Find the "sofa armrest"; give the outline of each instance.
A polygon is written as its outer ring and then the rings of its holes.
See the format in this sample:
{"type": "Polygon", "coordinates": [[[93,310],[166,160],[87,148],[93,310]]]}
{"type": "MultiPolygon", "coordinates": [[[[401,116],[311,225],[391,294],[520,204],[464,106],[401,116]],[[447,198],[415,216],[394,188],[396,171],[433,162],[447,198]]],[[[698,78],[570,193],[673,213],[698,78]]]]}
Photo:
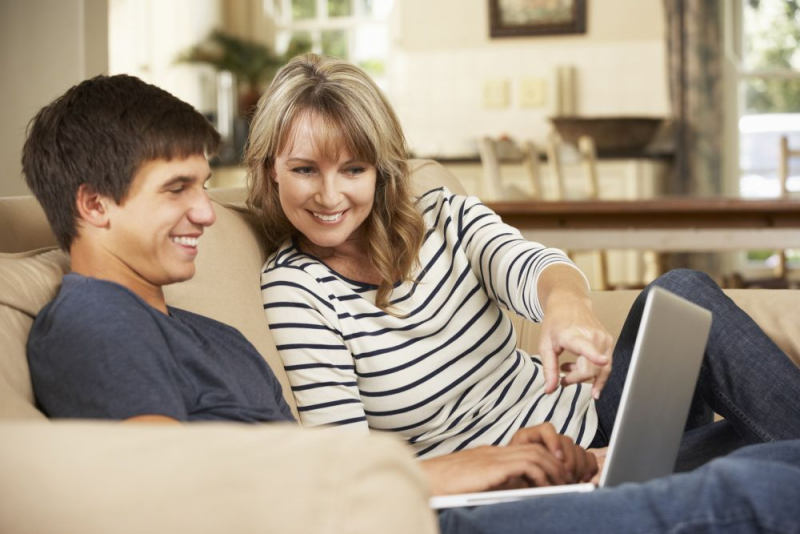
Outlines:
{"type": "Polygon", "coordinates": [[[187,532],[200,533],[237,532],[424,533],[436,531],[434,515],[428,507],[428,491],[409,449],[388,437],[358,435],[340,430],[304,430],[292,425],[244,425],[217,423],[184,425],[127,425],[114,422],[59,422],[0,422],[0,532],[67,532],[96,533],[187,532]]]}

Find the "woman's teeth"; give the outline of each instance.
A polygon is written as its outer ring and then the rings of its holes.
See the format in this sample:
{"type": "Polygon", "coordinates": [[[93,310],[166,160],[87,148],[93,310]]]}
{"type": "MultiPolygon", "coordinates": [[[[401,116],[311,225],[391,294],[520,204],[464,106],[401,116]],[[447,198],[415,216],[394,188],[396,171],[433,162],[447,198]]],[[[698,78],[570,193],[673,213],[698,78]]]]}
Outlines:
{"type": "Polygon", "coordinates": [[[173,236],[171,239],[174,243],[185,246],[196,247],[199,239],[196,237],[173,236]]]}
{"type": "Polygon", "coordinates": [[[327,215],[313,212],[313,215],[317,218],[323,221],[330,222],[336,221],[336,220],[340,219],[343,214],[343,212],[337,213],[338,214],[327,215]]]}

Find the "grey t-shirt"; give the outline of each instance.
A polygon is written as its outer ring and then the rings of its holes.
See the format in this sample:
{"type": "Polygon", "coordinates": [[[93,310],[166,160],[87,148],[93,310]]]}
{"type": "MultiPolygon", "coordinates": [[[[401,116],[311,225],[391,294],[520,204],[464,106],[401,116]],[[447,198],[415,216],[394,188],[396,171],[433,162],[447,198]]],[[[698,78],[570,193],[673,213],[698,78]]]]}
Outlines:
{"type": "Polygon", "coordinates": [[[33,385],[38,404],[49,417],[60,418],[124,419],[145,414],[163,415],[182,421],[205,421],[216,420],[247,422],[291,421],[293,417],[283,398],[279,382],[259,353],[236,329],[202,316],[170,307],[168,316],[159,312],[134,293],[119,284],[68,273],[57,297],[39,313],[30,332],[27,351],[33,385]]]}

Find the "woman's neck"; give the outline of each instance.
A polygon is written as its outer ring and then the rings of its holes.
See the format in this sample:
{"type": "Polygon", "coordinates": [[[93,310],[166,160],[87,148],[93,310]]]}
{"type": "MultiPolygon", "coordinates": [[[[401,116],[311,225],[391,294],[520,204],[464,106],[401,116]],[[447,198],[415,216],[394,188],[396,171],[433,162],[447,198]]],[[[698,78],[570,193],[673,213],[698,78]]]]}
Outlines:
{"type": "Polygon", "coordinates": [[[349,240],[336,247],[320,247],[307,240],[304,236],[300,236],[298,240],[299,249],[304,253],[314,256],[330,268],[345,277],[359,282],[378,285],[383,281],[378,271],[371,265],[365,239],[357,239],[349,240]]]}

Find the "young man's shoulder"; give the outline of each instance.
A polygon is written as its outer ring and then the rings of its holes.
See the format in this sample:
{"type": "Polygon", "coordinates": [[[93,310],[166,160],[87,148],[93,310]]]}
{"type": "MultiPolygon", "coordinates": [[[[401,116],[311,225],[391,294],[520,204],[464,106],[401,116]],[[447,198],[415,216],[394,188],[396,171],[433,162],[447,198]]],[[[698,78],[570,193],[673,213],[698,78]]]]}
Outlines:
{"type": "Polygon", "coordinates": [[[31,338],[46,334],[54,329],[66,329],[79,333],[118,324],[128,324],[133,316],[143,318],[158,312],[146,304],[142,299],[126,288],[115,283],[71,273],[65,276],[57,296],[38,313],[31,332],[31,338]]]}
{"type": "Polygon", "coordinates": [[[117,283],[71,273],[64,277],[61,289],[55,299],[43,308],[37,316],[30,336],[33,341],[54,331],[80,336],[142,335],[148,332],[166,334],[165,330],[173,329],[175,321],[169,321],[170,317],[179,319],[180,323],[199,327],[205,329],[214,329],[238,332],[231,327],[208,317],[185,310],[168,306],[170,316],[165,315],[151,306],[131,290],[117,283]]]}

